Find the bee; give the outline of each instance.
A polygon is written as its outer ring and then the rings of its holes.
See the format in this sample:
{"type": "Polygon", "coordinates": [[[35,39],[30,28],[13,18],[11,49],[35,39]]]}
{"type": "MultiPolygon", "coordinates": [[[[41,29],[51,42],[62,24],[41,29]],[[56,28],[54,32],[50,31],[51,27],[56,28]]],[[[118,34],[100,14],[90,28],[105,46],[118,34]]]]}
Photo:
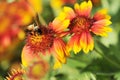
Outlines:
{"type": "Polygon", "coordinates": [[[27,35],[33,35],[37,33],[38,34],[42,34],[42,32],[38,26],[34,26],[34,24],[30,25],[29,25],[25,31],[27,35]]]}

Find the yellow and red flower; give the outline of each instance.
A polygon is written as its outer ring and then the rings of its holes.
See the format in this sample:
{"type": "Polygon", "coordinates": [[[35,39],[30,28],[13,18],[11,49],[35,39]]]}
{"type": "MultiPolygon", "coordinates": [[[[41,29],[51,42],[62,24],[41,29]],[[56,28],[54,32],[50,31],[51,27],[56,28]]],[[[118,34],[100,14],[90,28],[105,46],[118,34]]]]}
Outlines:
{"type": "Polygon", "coordinates": [[[54,38],[53,48],[54,49],[52,49],[55,60],[54,69],[61,68],[63,62],[64,65],[65,64],[67,59],[66,58],[70,56],[70,55],[66,49],[66,45],[64,41],[62,39],[58,38],[56,38],[55,40],[54,38]]]}
{"type": "Polygon", "coordinates": [[[36,13],[40,13],[42,8],[41,4],[41,0],[34,0],[36,1],[30,0],[20,0],[11,2],[7,2],[7,0],[3,0],[1,1],[0,2],[0,37],[2,40],[0,43],[1,45],[0,46],[1,50],[0,48],[0,53],[4,53],[4,50],[10,46],[10,44],[12,44],[15,40],[19,40],[24,39],[24,33],[21,26],[24,26],[29,24],[32,20],[36,13]]]}
{"type": "Polygon", "coordinates": [[[66,58],[70,56],[69,52],[66,50],[66,44],[62,39],[62,37],[66,35],[67,34],[69,33],[65,31],[67,31],[67,29],[66,29],[69,24],[69,20],[65,19],[67,20],[63,20],[66,18],[64,17],[59,16],[57,17],[50,23],[49,24],[49,28],[54,31],[55,35],[55,39],[54,39],[52,51],[54,52],[54,56],[56,61],[54,65],[54,69],[60,68],[63,62],[65,65],[66,61],[66,58]]]}
{"type": "Polygon", "coordinates": [[[32,64],[27,67],[26,71],[26,75],[28,80],[30,79],[31,80],[39,80],[44,77],[47,72],[48,72],[49,68],[49,67],[48,63],[41,59],[40,61],[36,61],[32,63],[32,64]]]}
{"type": "MultiPolygon", "coordinates": [[[[103,9],[99,11],[92,17],[90,15],[92,8],[92,2],[90,0],[87,2],[85,1],[80,4],[80,6],[77,2],[74,6],[74,11],[72,8],[68,7],[64,7],[64,9],[59,16],[59,17],[64,18],[63,22],[67,20],[69,20],[70,21],[69,26],[67,26],[69,30],[69,33],[73,35],[72,36],[68,42],[67,48],[69,52],[70,51],[72,50],[76,53],[78,53],[81,49],[86,53],[88,53],[91,49],[92,51],[94,47],[94,43],[93,39],[92,34],[94,34],[102,36],[107,36],[107,32],[110,32],[111,30],[111,28],[107,27],[111,24],[110,17],[107,13],[107,10],[105,9],[103,9]]],[[[58,26],[62,28],[59,24],[58,26]]]]}
{"type": "MultiPolygon", "coordinates": [[[[39,52],[43,54],[47,54],[45,53],[50,51],[49,50],[51,47],[53,43],[54,36],[50,29],[47,28],[43,26],[39,26],[41,27],[38,27],[35,29],[29,32],[28,33],[26,41],[28,43],[26,45],[30,47],[31,50],[35,53],[39,53],[39,52]]],[[[34,28],[34,25],[33,26],[34,28]]]]}
{"type": "Polygon", "coordinates": [[[11,3],[3,2],[0,3],[0,7],[1,5],[2,7],[0,11],[1,11],[0,18],[0,19],[1,25],[0,23],[1,28],[0,29],[0,33],[6,29],[7,28],[13,26],[22,26],[27,24],[30,23],[31,20],[34,15],[33,9],[28,4],[26,1],[21,0],[19,1],[15,1],[11,3]],[[2,24],[3,23],[5,24],[2,24]],[[3,28],[5,29],[2,29],[3,28]]]}
{"type": "Polygon", "coordinates": [[[7,78],[6,76],[6,80],[24,80],[23,77],[24,72],[25,74],[24,70],[20,69],[17,70],[13,69],[11,73],[7,78]]]}
{"type": "Polygon", "coordinates": [[[41,7],[43,7],[39,4],[41,4],[41,0],[35,0],[37,1],[29,0],[20,0],[18,1],[14,1],[10,3],[9,3],[6,1],[1,1],[0,4],[0,8],[1,6],[0,11],[0,24],[1,28],[0,29],[0,33],[4,32],[4,30],[5,30],[9,27],[13,26],[17,27],[19,26],[28,25],[31,21],[33,17],[34,17],[37,12],[41,12],[41,7]]]}
{"type": "MultiPolygon", "coordinates": [[[[29,61],[27,59],[29,58],[25,59],[28,61],[26,62],[31,62],[29,64],[27,67],[23,66],[22,66],[18,63],[13,64],[11,68],[10,67],[10,72],[6,78],[6,80],[39,80],[45,76],[49,70],[49,64],[43,59],[39,56],[40,57],[36,59],[38,60],[35,60],[30,61],[31,58],[32,57],[33,57],[34,54],[32,54],[32,56],[28,55],[29,56],[26,56],[30,58],[29,61]]],[[[34,55],[34,59],[36,58],[34,55]]]]}
{"type": "MultiPolygon", "coordinates": [[[[26,54],[25,50],[26,52],[27,50],[28,54],[30,53],[34,54],[43,53],[41,54],[53,53],[56,59],[57,59],[57,63],[59,60],[59,63],[66,63],[66,57],[70,56],[69,55],[69,54],[66,50],[66,45],[64,41],[62,40],[61,36],[63,36],[67,33],[61,32],[64,31],[64,27],[66,26],[69,26],[65,24],[60,25],[63,26],[63,28],[59,29],[57,25],[61,23],[58,22],[58,23],[54,20],[53,22],[49,24],[49,27],[41,26],[35,28],[34,25],[30,26],[34,28],[30,28],[27,35],[27,39],[26,42],[27,42],[25,46],[28,46],[24,48],[23,49],[22,55],[26,54]],[[31,51],[28,51],[29,50],[31,51]]],[[[22,56],[22,62],[24,62],[25,58],[24,60],[25,56],[22,56]]],[[[60,64],[59,66],[55,66],[54,68],[62,67],[61,66],[60,64]]],[[[34,58],[33,56],[32,60],[34,58]]],[[[55,65],[57,64],[56,62],[55,65]]],[[[27,64],[26,62],[25,64],[27,64]]]]}
{"type": "Polygon", "coordinates": [[[31,9],[28,4],[24,1],[20,0],[22,1],[18,1],[17,3],[17,1],[9,3],[6,2],[8,1],[1,1],[0,4],[0,8],[1,6],[0,11],[0,36],[1,40],[0,45],[1,43],[0,48],[1,48],[0,53],[4,53],[4,50],[9,47],[11,43],[17,39],[18,40],[20,40],[24,38],[24,33],[20,28],[20,26],[27,25],[29,23],[30,23],[31,20],[33,16],[32,9],[31,11],[32,7],[31,9]],[[22,32],[22,36],[21,38],[21,34],[22,32]]]}

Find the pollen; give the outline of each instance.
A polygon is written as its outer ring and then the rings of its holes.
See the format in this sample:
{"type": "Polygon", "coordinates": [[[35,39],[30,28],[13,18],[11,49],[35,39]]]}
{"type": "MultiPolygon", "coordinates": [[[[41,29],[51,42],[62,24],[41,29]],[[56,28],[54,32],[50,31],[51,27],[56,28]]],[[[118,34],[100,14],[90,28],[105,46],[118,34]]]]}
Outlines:
{"type": "Polygon", "coordinates": [[[33,44],[35,44],[40,43],[45,36],[43,35],[33,34],[35,35],[33,35],[30,37],[32,45],[33,44]]]}
{"type": "Polygon", "coordinates": [[[83,17],[75,17],[71,22],[70,26],[69,24],[69,29],[73,32],[80,32],[84,30],[89,30],[91,26],[93,21],[91,19],[83,17]]]}
{"type": "Polygon", "coordinates": [[[40,29],[42,30],[38,29],[40,30],[32,31],[29,35],[28,33],[27,40],[26,41],[28,46],[31,48],[34,53],[38,52],[36,53],[40,52],[43,53],[47,50],[52,46],[54,37],[53,36],[50,32],[49,34],[49,30],[47,28],[45,29],[40,29]]]}

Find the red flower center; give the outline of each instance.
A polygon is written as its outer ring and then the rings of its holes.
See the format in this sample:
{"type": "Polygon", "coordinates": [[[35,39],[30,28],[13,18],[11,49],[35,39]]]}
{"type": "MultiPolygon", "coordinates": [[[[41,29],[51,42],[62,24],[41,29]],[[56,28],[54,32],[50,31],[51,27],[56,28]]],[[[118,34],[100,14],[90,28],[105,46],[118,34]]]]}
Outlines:
{"type": "Polygon", "coordinates": [[[89,30],[93,22],[94,21],[88,18],[82,17],[77,17],[72,20],[70,26],[69,24],[69,28],[72,32],[77,33],[75,32],[79,33],[84,30],[89,30]]]}
{"type": "Polygon", "coordinates": [[[27,41],[27,45],[31,47],[30,48],[36,53],[37,52],[43,52],[43,53],[52,46],[54,37],[53,34],[51,34],[48,30],[47,28],[46,31],[44,30],[46,29],[42,29],[42,31],[38,30],[37,31],[33,31],[32,34],[28,34],[27,41]],[[45,33],[43,32],[47,32],[45,33]]]}

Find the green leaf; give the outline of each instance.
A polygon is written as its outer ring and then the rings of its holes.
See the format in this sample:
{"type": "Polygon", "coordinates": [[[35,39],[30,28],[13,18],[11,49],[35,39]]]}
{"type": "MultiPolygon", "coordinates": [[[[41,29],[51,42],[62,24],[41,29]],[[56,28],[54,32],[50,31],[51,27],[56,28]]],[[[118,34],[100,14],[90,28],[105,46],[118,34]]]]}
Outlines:
{"type": "Polygon", "coordinates": [[[80,74],[79,79],[80,80],[96,80],[96,78],[94,74],[90,72],[84,72],[80,74]]]}
{"type": "Polygon", "coordinates": [[[119,72],[115,74],[114,77],[116,80],[120,80],[120,72],[119,72]]]}

